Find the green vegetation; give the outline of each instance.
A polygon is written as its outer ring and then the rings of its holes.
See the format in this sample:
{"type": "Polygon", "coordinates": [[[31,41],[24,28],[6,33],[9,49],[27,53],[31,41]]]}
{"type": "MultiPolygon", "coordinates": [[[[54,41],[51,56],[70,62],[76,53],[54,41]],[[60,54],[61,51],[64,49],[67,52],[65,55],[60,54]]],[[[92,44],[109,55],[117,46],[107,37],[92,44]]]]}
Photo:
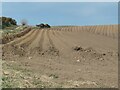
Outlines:
{"type": "Polygon", "coordinates": [[[22,31],[28,27],[26,26],[16,26],[18,27],[14,27],[14,29],[9,28],[11,29],[6,29],[2,30],[1,28],[0,33],[2,33],[3,38],[5,35],[9,35],[18,33],[22,31]]]}
{"type": "Polygon", "coordinates": [[[0,28],[4,29],[6,28],[10,29],[8,28],[13,27],[17,25],[17,24],[16,20],[8,17],[0,17],[1,25],[0,23],[0,28]]]}

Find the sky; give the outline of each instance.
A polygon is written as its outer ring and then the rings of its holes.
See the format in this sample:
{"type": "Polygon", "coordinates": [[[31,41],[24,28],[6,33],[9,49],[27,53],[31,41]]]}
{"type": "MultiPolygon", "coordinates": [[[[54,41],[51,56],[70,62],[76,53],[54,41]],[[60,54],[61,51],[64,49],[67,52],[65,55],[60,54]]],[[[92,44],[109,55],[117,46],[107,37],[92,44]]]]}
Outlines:
{"type": "Polygon", "coordinates": [[[3,2],[2,5],[2,16],[10,17],[15,19],[18,23],[19,24],[22,19],[26,19],[27,20],[29,25],[35,25],[41,23],[47,23],[54,26],[59,25],[102,25],[117,24],[118,22],[118,3],[116,2],[80,2],[44,2],[3,2]]]}
{"type": "Polygon", "coordinates": [[[3,2],[119,2],[119,0],[0,0],[3,2]]]}

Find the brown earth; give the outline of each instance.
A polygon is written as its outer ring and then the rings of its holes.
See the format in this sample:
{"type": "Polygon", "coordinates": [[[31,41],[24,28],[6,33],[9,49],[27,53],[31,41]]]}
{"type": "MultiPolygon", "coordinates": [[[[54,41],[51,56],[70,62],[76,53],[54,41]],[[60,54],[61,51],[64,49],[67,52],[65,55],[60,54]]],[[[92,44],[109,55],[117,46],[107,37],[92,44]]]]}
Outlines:
{"type": "MultiPolygon", "coordinates": [[[[3,71],[9,72],[9,74],[5,76],[13,79],[13,83],[16,80],[20,81],[17,83],[18,87],[68,87],[91,88],[98,88],[100,87],[105,88],[114,87],[118,87],[118,26],[116,25],[111,25],[107,26],[103,25],[104,26],[76,26],[56,27],[48,29],[36,29],[32,30],[23,36],[3,45],[3,54],[2,52],[3,58],[2,56],[3,62],[3,71]]],[[[12,85],[11,85],[11,87],[17,87],[12,85]]]]}
{"type": "Polygon", "coordinates": [[[2,34],[1,36],[3,37],[0,37],[1,42],[0,43],[0,44],[4,44],[9,43],[9,42],[14,40],[15,39],[25,35],[27,33],[31,30],[30,26],[29,28],[26,28],[25,30],[18,33],[10,34],[9,36],[9,33],[4,35],[2,34]]]}

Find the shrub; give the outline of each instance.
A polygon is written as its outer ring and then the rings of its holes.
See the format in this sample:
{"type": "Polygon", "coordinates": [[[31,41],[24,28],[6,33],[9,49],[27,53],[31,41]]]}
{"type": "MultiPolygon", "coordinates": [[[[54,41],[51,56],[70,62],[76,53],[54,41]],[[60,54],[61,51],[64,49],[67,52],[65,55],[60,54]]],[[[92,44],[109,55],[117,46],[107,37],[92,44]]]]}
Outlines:
{"type": "Polygon", "coordinates": [[[10,27],[12,25],[17,25],[17,24],[16,20],[8,17],[0,17],[0,21],[2,21],[2,29],[7,28],[5,27],[10,27]]]}

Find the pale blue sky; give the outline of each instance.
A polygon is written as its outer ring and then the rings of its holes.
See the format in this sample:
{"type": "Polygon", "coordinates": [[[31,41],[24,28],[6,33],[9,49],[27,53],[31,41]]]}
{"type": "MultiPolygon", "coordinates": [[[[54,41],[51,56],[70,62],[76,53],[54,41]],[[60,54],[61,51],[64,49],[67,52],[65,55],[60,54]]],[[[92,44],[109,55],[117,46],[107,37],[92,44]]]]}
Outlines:
{"type": "Polygon", "coordinates": [[[45,3],[39,2],[3,2],[2,7],[2,15],[4,16],[11,17],[17,20],[18,24],[19,24],[22,19],[26,19],[30,25],[35,25],[41,23],[47,23],[51,25],[93,25],[110,24],[117,24],[118,22],[118,3],[110,2],[90,2],[75,2],[77,3],[70,2],[56,3],[50,2],[45,3]]]}
{"type": "Polygon", "coordinates": [[[119,0],[0,0],[3,2],[119,2],[119,0]]]}

